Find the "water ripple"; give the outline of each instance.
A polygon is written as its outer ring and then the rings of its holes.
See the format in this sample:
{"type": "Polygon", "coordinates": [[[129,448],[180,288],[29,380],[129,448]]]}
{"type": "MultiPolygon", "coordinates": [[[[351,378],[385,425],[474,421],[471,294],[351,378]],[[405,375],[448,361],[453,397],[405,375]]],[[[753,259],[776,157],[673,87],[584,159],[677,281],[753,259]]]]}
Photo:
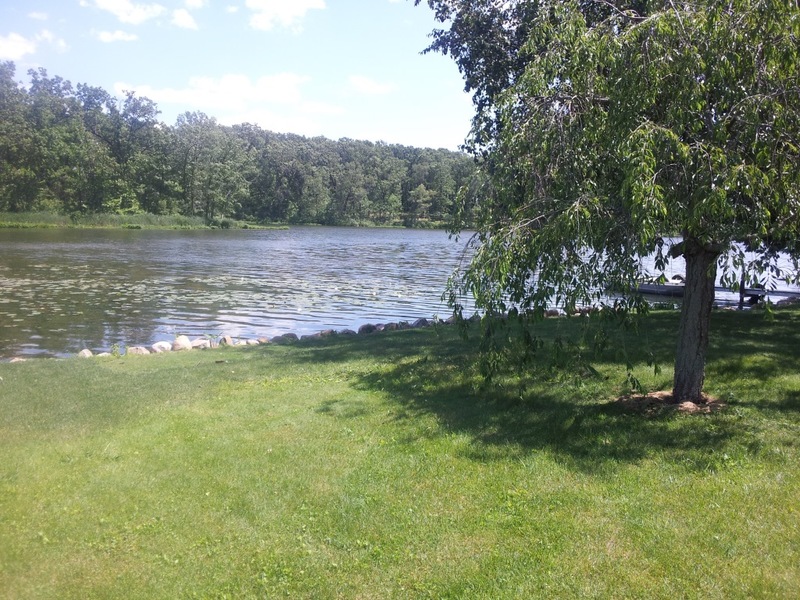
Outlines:
{"type": "Polygon", "coordinates": [[[224,334],[243,337],[271,336],[291,331],[300,334],[331,328],[356,328],[366,322],[384,322],[445,314],[447,310],[440,300],[447,278],[458,263],[463,248],[440,231],[334,228],[294,228],[288,231],[176,232],[154,231],[0,230],[0,358],[21,355],[63,356],[84,348],[107,349],[112,345],[147,344],[181,335],[224,334]]]}

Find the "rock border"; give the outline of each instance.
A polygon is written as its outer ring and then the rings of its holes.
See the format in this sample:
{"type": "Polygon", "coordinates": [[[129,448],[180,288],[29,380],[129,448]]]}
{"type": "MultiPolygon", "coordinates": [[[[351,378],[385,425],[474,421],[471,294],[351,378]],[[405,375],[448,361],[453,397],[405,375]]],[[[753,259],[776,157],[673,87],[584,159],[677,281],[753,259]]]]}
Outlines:
{"type": "MultiPolygon", "coordinates": [[[[270,338],[260,337],[256,339],[248,338],[235,338],[229,335],[222,335],[217,338],[212,338],[205,336],[192,339],[185,335],[178,335],[173,342],[163,341],[156,342],[149,347],[141,346],[125,346],[125,353],[113,352],[105,352],[93,353],[90,349],[86,348],[80,351],[76,356],[83,358],[136,355],[145,355],[185,351],[211,349],[222,347],[231,347],[252,346],[268,344],[285,345],[309,340],[326,338],[334,336],[361,336],[388,331],[423,328],[438,325],[448,325],[457,322],[453,316],[445,320],[434,317],[432,319],[418,318],[412,322],[402,321],[383,324],[375,324],[367,323],[360,326],[357,331],[350,329],[335,330],[329,329],[310,334],[300,336],[291,332],[274,336],[270,338]]],[[[474,320],[481,318],[476,315],[469,320],[474,320]]]]}
{"type": "MultiPolygon", "coordinates": [[[[115,345],[111,350],[95,353],[87,347],[77,353],[77,357],[83,358],[104,357],[120,357],[130,355],[146,355],[202,349],[212,349],[224,346],[228,347],[251,346],[270,344],[289,344],[334,336],[350,336],[369,335],[386,331],[393,331],[455,324],[460,320],[453,315],[444,320],[434,316],[430,318],[421,317],[411,322],[403,321],[376,324],[366,323],[358,327],[357,331],[350,329],[333,330],[329,329],[299,336],[295,333],[289,332],[271,337],[245,338],[238,338],[225,334],[213,337],[203,336],[192,339],[185,335],[179,335],[172,341],[158,341],[148,347],[137,345],[131,346],[123,345],[125,352],[119,352],[120,345],[115,345]]],[[[562,318],[568,315],[559,310],[546,311],[546,317],[562,318]]],[[[463,321],[472,322],[480,321],[481,317],[477,313],[463,321]]],[[[581,309],[577,314],[584,316],[598,309],[581,309]]],[[[15,357],[8,362],[26,362],[29,358],[15,357]]]]}

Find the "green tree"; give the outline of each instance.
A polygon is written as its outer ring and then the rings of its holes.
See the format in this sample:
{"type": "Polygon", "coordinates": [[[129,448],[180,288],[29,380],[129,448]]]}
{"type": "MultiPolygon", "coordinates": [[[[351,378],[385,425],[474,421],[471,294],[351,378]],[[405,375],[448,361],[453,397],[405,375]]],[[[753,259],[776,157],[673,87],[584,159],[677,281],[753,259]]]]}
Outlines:
{"type": "Polygon", "coordinates": [[[125,99],[120,101],[101,88],[78,84],[76,96],[82,108],[84,126],[107,150],[116,163],[115,173],[119,210],[134,212],[144,207],[139,204],[140,199],[152,206],[151,190],[153,173],[150,167],[156,167],[149,155],[152,150],[157,150],[157,141],[159,137],[158,109],[150,99],[136,96],[133,92],[125,92],[125,99]]]}
{"type": "Polygon", "coordinates": [[[15,70],[14,62],[0,62],[0,209],[11,211],[35,210],[40,187],[36,173],[36,167],[38,152],[34,144],[34,133],[28,118],[28,97],[23,87],[14,80],[15,70]]]}
{"type": "Polygon", "coordinates": [[[181,189],[178,174],[175,169],[173,157],[177,147],[175,130],[167,127],[155,126],[148,133],[146,146],[138,147],[127,163],[127,176],[138,206],[142,211],[153,214],[172,214],[180,212],[181,200],[181,189]]]}
{"type": "Polygon", "coordinates": [[[327,170],[323,167],[317,168],[310,164],[304,164],[305,172],[302,200],[298,206],[295,216],[295,221],[299,223],[324,223],[325,217],[330,201],[330,194],[327,184],[329,178],[327,170]]]}
{"type": "Polygon", "coordinates": [[[364,175],[362,170],[357,162],[351,161],[342,164],[330,172],[329,183],[331,194],[330,202],[328,209],[327,224],[340,225],[360,224],[365,218],[367,213],[368,201],[364,175]]]}
{"type": "Polygon", "coordinates": [[[101,211],[198,214],[211,221],[223,216],[296,223],[344,224],[395,223],[408,211],[413,191],[421,185],[430,193],[414,196],[414,207],[421,208],[427,220],[440,222],[454,204],[457,189],[474,173],[474,166],[465,154],[346,139],[337,141],[264,131],[252,123],[221,128],[212,117],[199,113],[184,113],[173,128],[157,121],[159,110],[153,101],[127,91],[121,100],[99,87],[79,83],[76,89],[61,77],[49,77],[44,69],[29,71],[30,87],[14,81],[15,67],[11,61],[0,63],[0,210],[52,210],[72,213],[101,211]]]}
{"type": "Polygon", "coordinates": [[[85,126],[79,104],[70,82],[59,77],[49,77],[45,69],[29,70],[30,82],[27,120],[34,134],[33,144],[37,154],[33,162],[33,168],[40,186],[38,203],[43,209],[58,209],[70,213],[101,212],[113,211],[118,208],[119,193],[113,158],[102,144],[89,133],[85,126]]]}
{"type": "Polygon", "coordinates": [[[253,156],[233,130],[218,125],[215,119],[202,113],[187,112],[178,117],[175,132],[177,170],[183,195],[183,214],[203,216],[209,224],[219,217],[231,216],[237,209],[239,204],[249,193],[248,177],[252,176],[254,165],[253,156]]]}
{"type": "Polygon", "coordinates": [[[404,164],[392,155],[390,149],[384,144],[379,143],[371,148],[372,152],[362,167],[365,172],[365,180],[371,221],[382,224],[390,223],[396,219],[400,211],[401,205],[401,182],[404,171],[404,164]]]}
{"type": "Polygon", "coordinates": [[[450,31],[436,35],[432,48],[453,54],[475,94],[479,114],[474,123],[472,142],[491,173],[494,192],[480,223],[479,249],[461,284],[490,312],[511,309],[538,316],[555,300],[568,308],[597,301],[609,288],[623,292],[627,309],[641,308],[635,289],[643,274],[640,257],[655,253],[659,267],[680,256],[686,263],[686,287],[680,322],[672,399],[701,401],[717,269],[722,268],[723,281],[737,281],[732,268],[743,262],[744,248],[757,253],[761,264],[773,269],[779,249],[797,255],[800,220],[800,11],[795,2],[768,0],[615,2],[609,1],[472,2],[428,0],[439,17],[453,20],[450,31]],[[492,26],[489,38],[473,38],[478,27],[458,29],[457,24],[480,22],[484,16],[492,26]],[[663,235],[679,233],[682,241],[670,247],[663,235]],[[487,44],[499,43],[497,59],[487,44]],[[526,33],[522,44],[516,32],[526,33]]]}
{"type": "Polygon", "coordinates": [[[429,216],[432,200],[434,196],[434,192],[428,190],[424,184],[418,184],[410,193],[407,205],[406,220],[406,225],[412,227],[417,224],[420,219],[424,219],[429,216]]]}

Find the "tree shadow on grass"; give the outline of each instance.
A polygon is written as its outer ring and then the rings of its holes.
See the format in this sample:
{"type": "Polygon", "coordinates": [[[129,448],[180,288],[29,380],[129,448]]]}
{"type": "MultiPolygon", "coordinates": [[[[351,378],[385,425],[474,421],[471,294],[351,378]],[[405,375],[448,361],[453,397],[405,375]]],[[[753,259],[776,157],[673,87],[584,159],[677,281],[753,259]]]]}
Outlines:
{"type": "Polygon", "coordinates": [[[518,390],[494,388],[479,391],[461,378],[453,377],[453,370],[429,360],[396,365],[389,373],[368,373],[359,378],[357,386],[370,390],[382,390],[399,406],[398,419],[413,419],[432,414],[436,416],[442,432],[466,434],[471,440],[467,454],[478,461],[523,456],[533,451],[547,451],[578,471],[598,473],[619,464],[641,461],[656,454],[665,455],[691,469],[714,469],[718,458],[737,435],[737,425],[705,416],[679,416],[670,410],[647,416],[629,411],[613,401],[589,401],[570,397],[571,383],[558,390],[559,383],[553,383],[553,390],[519,394],[518,390]]]}
{"type": "MultiPolygon", "coordinates": [[[[596,473],[655,456],[694,471],[717,470],[728,456],[747,449],[753,438],[748,422],[734,411],[711,414],[683,415],[667,408],[652,415],[632,412],[612,399],[618,388],[613,382],[563,380],[535,363],[528,372],[506,381],[526,381],[527,387],[512,382],[505,387],[483,385],[475,372],[476,342],[459,337],[451,327],[436,331],[411,331],[311,341],[291,355],[292,359],[317,364],[370,360],[381,367],[357,369],[349,375],[355,388],[385,394],[396,407],[396,419],[408,421],[433,414],[442,426],[429,435],[463,434],[472,441],[464,452],[474,459],[483,461],[520,456],[536,451],[546,451],[577,470],[596,473]]],[[[745,360],[757,353],[783,356],[784,365],[800,370],[799,351],[800,311],[790,311],[768,323],[758,314],[715,313],[708,374],[718,380],[738,375],[763,381],[774,376],[774,360],[745,360]]],[[[643,340],[655,349],[653,356],[664,364],[674,360],[674,337],[678,319],[675,313],[652,314],[638,332],[621,332],[614,342],[626,345],[635,365],[645,361],[643,352],[636,352],[643,340]]],[[[800,393],[773,400],[769,407],[784,410],[797,410],[800,406],[800,393]]],[[[624,363],[611,349],[600,360],[624,376],[624,363]]],[[[575,330],[567,321],[548,325],[551,335],[575,330]]],[[[762,408],[746,400],[742,404],[762,408]]]]}
{"type": "MultiPolygon", "coordinates": [[[[551,375],[544,381],[534,381],[526,390],[513,384],[505,387],[483,385],[475,372],[476,353],[474,343],[451,332],[410,331],[397,334],[364,336],[313,341],[292,355],[292,359],[316,364],[341,362],[350,365],[362,358],[377,361],[381,368],[357,370],[349,375],[356,389],[384,394],[396,407],[395,418],[402,422],[434,415],[441,426],[432,432],[409,434],[421,436],[458,434],[467,436],[471,442],[462,452],[470,458],[482,461],[522,457],[535,451],[548,451],[565,464],[583,472],[599,473],[621,464],[641,461],[657,454],[693,470],[716,469],[730,445],[736,443],[739,430],[735,421],[711,415],[678,415],[671,410],[649,415],[633,413],[612,400],[611,385],[589,381],[589,392],[581,382],[563,381],[551,375]]],[[[341,418],[338,412],[322,406],[322,413],[341,418]]],[[[419,438],[409,437],[404,443],[415,444],[419,438]]]]}

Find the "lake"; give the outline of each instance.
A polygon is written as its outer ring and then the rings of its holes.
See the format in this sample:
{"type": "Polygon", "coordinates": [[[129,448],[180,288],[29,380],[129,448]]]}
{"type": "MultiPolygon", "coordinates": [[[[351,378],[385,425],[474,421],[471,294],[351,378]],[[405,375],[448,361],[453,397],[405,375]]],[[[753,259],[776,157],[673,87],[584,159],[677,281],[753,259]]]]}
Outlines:
{"type": "MultiPolygon", "coordinates": [[[[178,334],[192,337],[230,335],[235,338],[271,337],[290,332],[302,335],[328,329],[356,329],[364,324],[449,316],[450,310],[441,299],[449,276],[463,259],[465,242],[452,240],[444,231],[367,228],[296,227],[286,230],[214,230],[164,231],[158,230],[0,229],[0,360],[20,356],[59,357],[77,353],[85,347],[94,351],[173,340],[178,334]]],[[[738,293],[717,292],[719,303],[737,303],[738,293]]],[[[683,273],[682,258],[671,262],[666,276],[683,273]]],[[[643,260],[646,271],[653,273],[652,259],[643,260]]],[[[800,287],[789,286],[788,293],[800,293],[800,287]]]]}
{"type": "Polygon", "coordinates": [[[298,227],[285,230],[225,230],[203,231],[38,229],[26,230],[0,229],[0,358],[19,356],[66,356],[87,348],[100,352],[113,346],[147,345],[183,334],[193,337],[224,334],[242,338],[270,337],[289,332],[301,335],[327,329],[356,329],[363,324],[449,316],[449,309],[441,299],[449,276],[462,258],[465,243],[451,240],[444,231],[393,229],[298,227]]]}

